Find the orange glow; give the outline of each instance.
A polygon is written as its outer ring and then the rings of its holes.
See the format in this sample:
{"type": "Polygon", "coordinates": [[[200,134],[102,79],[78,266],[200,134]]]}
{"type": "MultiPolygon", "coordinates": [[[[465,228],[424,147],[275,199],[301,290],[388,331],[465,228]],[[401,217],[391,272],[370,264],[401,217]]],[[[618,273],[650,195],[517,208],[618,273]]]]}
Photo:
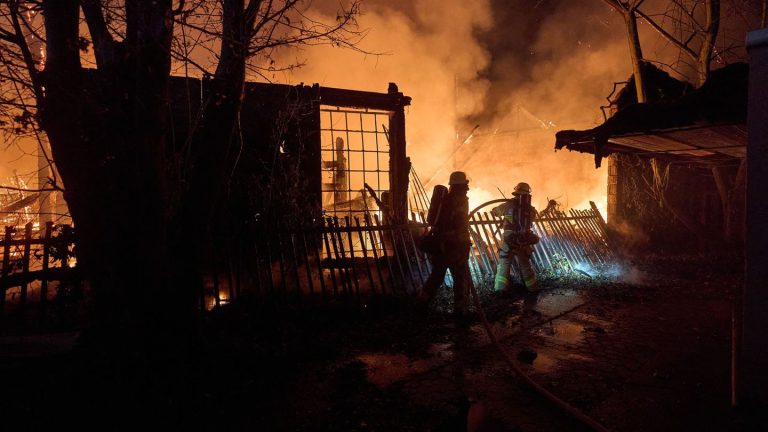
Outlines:
{"type": "MultiPolygon", "coordinates": [[[[281,60],[287,62],[299,57],[307,66],[268,78],[285,83],[318,83],[323,86],[385,92],[389,82],[395,82],[401,91],[413,98],[412,106],[408,108],[406,130],[409,156],[422,181],[434,180],[424,187],[430,193],[434,184],[446,183],[451,170],[465,170],[470,178],[470,208],[488,200],[501,198],[500,188],[508,196],[516,182],[525,181],[533,186],[533,203],[538,208],[545,208],[548,198],[556,199],[566,208],[590,208],[589,201],[595,201],[605,218],[607,184],[606,169],[595,170],[592,155],[554,151],[555,133],[561,129],[587,129],[603,121],[599,108],[613,81],[621,81],[629,72],[625,41],[620,38],[606,42],[601,48],[575,46],[556,27],[564,20],[554,15],[543,24],[540,38],[531,50],[554,53],[545,60],[533,60],[535,76],[510,90],[508,98],[492,107],[485,106],[491,84],[482,73],[490,63],[490,55],[475,35],[493,25],[489,1],[466,2],[458,0],[421,0],[414,3],[409,17],[395,7],[373,2],[359,19],[360,27],[370,29],[360,48],[373,52],[388,53],[381,56],[365,56],[357,52],[326,46],[316,46],[297,51],[286,50],[281,60]],[[474,126],[461,120],[474,116],[484,118],[472,137],[468,137],[474,126]]],[[[509,68],[510,82],[520,80],[515,69],[509,68]]]]}

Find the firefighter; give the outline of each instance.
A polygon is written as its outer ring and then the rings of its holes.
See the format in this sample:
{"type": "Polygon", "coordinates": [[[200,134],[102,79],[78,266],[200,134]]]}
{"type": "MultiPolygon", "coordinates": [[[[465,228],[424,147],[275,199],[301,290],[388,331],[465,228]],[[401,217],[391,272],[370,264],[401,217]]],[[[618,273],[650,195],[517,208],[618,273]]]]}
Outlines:
{"type": "Polygon", "coordinates": [[[471,244],[469,234],[468,203],[467,193],[469,189],[467,176],[464,172],[456,171],[451,174],[449,180],[449,191],[441,201],[439,210],[431,231],[435,236],[437,245],[431,250],[432,271],[422,289],[421,298],[426,304],[433,299],[438,289],[444,281],[446,270],[450,269],[453,280],[454,302],[454,313],[459,318],[468,318],[468,287],[471,282],[468,264],[468,257],[471,244]]]}
{"type": "Polygon", "coordinates": [[[513,258],[517,263],[525,287],[530,293],[538,290],[537,276],[532,266],[531,259],[533,251],[533,246],[540,239],[531,231],[533,219],[537,216],[536,210],[531,205],[531,188],[526,182],[521,182],[514,187],[513,197],[492,210],[492,214],[497,217],[504,217],[503,236],[503,242],[499,252],[499,259],[494,284],[494,290],[498,292],[506,290],[509,284],[510,265],[513,258]]]}

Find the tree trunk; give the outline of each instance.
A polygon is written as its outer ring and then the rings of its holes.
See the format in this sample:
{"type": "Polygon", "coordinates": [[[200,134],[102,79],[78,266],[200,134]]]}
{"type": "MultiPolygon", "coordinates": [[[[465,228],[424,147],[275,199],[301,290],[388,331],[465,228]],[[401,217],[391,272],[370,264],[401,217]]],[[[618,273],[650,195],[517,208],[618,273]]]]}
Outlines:
{"type": "Polygon", "coordinates": [[[189,185],[183,194],[183,209],[179,225],[184,228],[176,236],[175,247],[180,259],[177,273],[198,291],[202,290],[202,279],[206,270],[215,274],[215,264],[209,258],[212,254],[211,248],[216,246],[214,236],[217,229],[214,224],[224,207],[226,192],[225,184],[232,170],[240,135],[237,130],[245,80],[245,66],[251,33],[252,23],[245,17],[244,0],[224,0],[223,5],[223,26],[221,51],[216,71],[212,78],[205,82],[207,92],[202,119],[202,124],[193,138],[192,170],[188,173],[189,185]],[[189,262],[197,263],[194,273],[189,272],[189,262]]]}
{"type": "Polygon", "coordinates": [[[84,371],[91,380],[94,402],[100,408],[120,406],[108,398],[121,395],[125,402],[147,404],[166,414],[181,406],[179,401],[191,396],[189,374],[194,368],[188,360],[195,341],[195,321],[194,294],[168,278],[169,251],[167,234],[168,198],[164,180],[167,119],[169,108],[168,82],[172,25],[170,0],[149,2],[130,0],[126,2],[127,27],[118,68],[85,72],[80,68],[78,47],[79,7],[77,0],[47,0],[43,2],[47,40],[47,61],[44,73],[46,95],[41,104],[41,123],[49,138],[53,154],[66,191],[65,196],[76,228],[78,265],[93,289],[95,312],[93,329],[84,334],[83,344],[91,370],[84,371]]]}
{"type": "Polygon", "coordinates": [[[637,24],[637,18],[635,14],[635,8],[633,7],[624,13],[628,36],[629,50],[633,68],[633,73],[638,103],[643,103],[647,100],[645,84],[643,74],[643,57],[637,24]]]}
{"type": "Polygon", "coordinates": [[[744,218],[744,203],[746,168],[746,159],[742,159],[735,174],[729,175],[723,168],[715,167],[712,168],[713,177],[715,181],[721,201],[723,218],[723,237],[726,243],[733,244],[743,244],[744,218]],[[727,181],[731,177],[733,181],[727,181]]]}
{"type": "Polygon", "coordinates": [[[706,29],[702,43],[699,51],[698,60],[698,82],[699,86],[703,85],[709,77],[711,66],[711,62],[719,30],[720,18],[720,0],[707,0],[705,5],[706,17],[706,29]]]}

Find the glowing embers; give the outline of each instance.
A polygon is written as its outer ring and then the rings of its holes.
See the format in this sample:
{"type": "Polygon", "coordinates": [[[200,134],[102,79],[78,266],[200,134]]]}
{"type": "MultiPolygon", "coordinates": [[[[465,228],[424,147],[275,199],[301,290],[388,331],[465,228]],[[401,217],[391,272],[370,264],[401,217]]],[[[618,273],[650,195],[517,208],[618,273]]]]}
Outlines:
{"type": "Polygon", "coordinates": [[[376,212],[386,219],[390,185],[389,160],[390,156],[389,135],[389,121],[390,113],[386,111],[362,110],[324,106],[321,110],[321,159],[322,181],[322,209],[327,216],[360,216],[366,213],[376,212]]]}

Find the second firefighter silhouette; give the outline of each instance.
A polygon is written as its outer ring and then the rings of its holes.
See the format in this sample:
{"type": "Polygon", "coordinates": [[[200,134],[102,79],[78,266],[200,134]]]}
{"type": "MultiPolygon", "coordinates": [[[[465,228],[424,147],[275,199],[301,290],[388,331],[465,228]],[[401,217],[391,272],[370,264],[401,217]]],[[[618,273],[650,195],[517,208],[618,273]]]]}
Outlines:
{"type": "MultiPolygon", "coordinates": [[[[425,283],[421,295],[422,299],[427,302],[431,301],[444,280],[448,268],[453,279],[454,301],[454,313],[462,317],[468,313],[468,287],[471,282],[468,264],[468,258],[471,244],[469,234],[468,201],[467,195],[468,187],[468,181],[465,173],[458,171],[451,173],[449,181],[449,190],[439,198],[433,195],[433,202],[430,209],[430,224],[433,228],[422,243],[422,249],[431,254],[432,271],[425,283]]],[[[440,186],[444,192],[445,187],[440,186]]]]}
{"type": "Polygon", "coordinates": [[[523,282],[527,290],[531,292],[538,290],[537,277],[531,262],[531,258],[533,251],[533,245],[537,243],[539,239],[531,230],[533,221],[537,213],[531,204],[531,188],[527,183],[521,182],[515,187],[512,198],[492,210],[493,216],[504,217],[503,240],[499,253],[499,260],[494,285],[494,291],[503,291],[509,286],[510,265],[514,259],[519,267],[523,282]]]}

